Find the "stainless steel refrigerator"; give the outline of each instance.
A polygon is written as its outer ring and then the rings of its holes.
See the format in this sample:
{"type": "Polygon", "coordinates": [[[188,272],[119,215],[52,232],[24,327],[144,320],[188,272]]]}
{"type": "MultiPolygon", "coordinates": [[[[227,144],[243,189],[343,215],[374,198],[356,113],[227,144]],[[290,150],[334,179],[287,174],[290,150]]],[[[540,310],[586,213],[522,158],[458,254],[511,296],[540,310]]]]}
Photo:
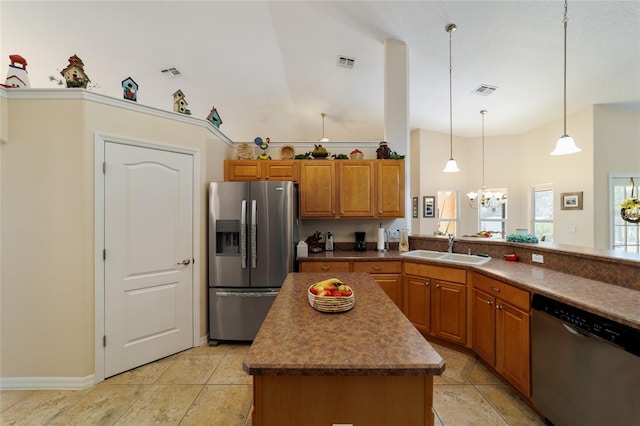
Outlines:
{"type": "Polygon", "coordinates": [[[208,252],[209,264],[208,300],[209,304],[209,344],[216,345],[222,341],[250,341],[254,339],[287,274],[295,269],[295,248],[298,236],[297,189],[293,182],[210,182],[209,189],[208,252]]]}

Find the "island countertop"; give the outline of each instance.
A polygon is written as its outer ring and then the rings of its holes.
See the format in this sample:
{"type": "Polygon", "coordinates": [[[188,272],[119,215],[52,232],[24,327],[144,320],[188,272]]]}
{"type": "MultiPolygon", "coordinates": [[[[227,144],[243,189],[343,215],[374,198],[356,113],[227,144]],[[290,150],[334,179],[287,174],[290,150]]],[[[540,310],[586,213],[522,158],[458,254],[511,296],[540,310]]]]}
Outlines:
{"type": "Polygon", "coordinates": [[[445,362],[367,273],[290,273],[285,280],[279,293],[252,345],[243,363],[244,370],[251,375],[277,375],[366,376],[441,375],[445,368],[445,362]],[[307,292],[309,286],[316,282],[333,277],[338,278],[353,289],[355,297],[355,305],[350,311],[339,313],[325,313],[317,311],[309,305],[307,292]]]}

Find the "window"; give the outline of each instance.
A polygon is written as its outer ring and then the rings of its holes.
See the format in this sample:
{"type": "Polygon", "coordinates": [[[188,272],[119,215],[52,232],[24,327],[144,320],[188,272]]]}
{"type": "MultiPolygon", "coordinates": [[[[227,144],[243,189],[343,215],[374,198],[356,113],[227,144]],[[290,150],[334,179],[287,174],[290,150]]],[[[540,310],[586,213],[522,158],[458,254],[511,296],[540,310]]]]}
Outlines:
{"type": "Polygon", "coordinates": [[[621,209],[618,205],[624,200],[632,197],[632,191],[635,198],[638,198],[638,185],[640,182],[640,175],[619,175],[611,175],[609,179],[610,183],[609,187],[612,206],[611,245],[613,250],[618,250],[635,253],[640,253],[640,223],[625,222],[620,215],[621,209]],[[634,179],[636,186],[634,192],[631,178],[634,179]]]}
{"type": "Polygon", "coordinates": [[[506,233],[507,211],[507,188],[498,188],[496,189],[489,189],[481,194],[481,200],[479,204],[479,227],[480,231],[490,232],[493,238],[505,238],[506,233]]]}
{"type": "Polygon", "coordinates": [[[554,218],[554,193],[553,184],[542,184],[533,186],[533,234],[537,236],[540,241],[553,242],[554,218]]]}
{"type": "Polygon", "coordinates": [[[458,217],[457,208],[457,191],[437,191],[437,202],[438,208],[437,212],[438,216],[438,220],[436,234],[441,235],[456,234],[457,230],[458,217]]]}

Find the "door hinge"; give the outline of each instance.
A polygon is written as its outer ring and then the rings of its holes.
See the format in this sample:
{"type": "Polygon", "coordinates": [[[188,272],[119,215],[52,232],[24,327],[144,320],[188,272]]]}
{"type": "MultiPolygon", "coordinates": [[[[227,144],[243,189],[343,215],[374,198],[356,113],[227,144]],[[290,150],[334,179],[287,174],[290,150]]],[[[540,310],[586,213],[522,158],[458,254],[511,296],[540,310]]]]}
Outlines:
{"type": "Polygon", "coordinates": [[[106,162],[103,162],[102,167],[103,174],[106,174],[106,162]]]}
{"type": "Polygon", "coordinates": [[[106,260],[106,249],[103,249],[103,253],[102,254],[103,260],[106,260]]]}
{"type": "Polygon", "coordinates": [[[106,347],[106,335],[103,335],[103,347],[106,347]]]}

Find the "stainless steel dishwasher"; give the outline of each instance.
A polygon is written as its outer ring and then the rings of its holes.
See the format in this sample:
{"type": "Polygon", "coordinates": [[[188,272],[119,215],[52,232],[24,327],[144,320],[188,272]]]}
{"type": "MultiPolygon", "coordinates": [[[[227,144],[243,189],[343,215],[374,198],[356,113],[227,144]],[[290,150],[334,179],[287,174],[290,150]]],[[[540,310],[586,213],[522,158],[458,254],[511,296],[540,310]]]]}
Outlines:
{"type": "Polygon", "coordinates": [[[630,327],[535,293],[532,302],[532,386],[534,406],[555,426],[595,426],[608,425],[625,426],[640,425],[640,331],[630,327]]]}

